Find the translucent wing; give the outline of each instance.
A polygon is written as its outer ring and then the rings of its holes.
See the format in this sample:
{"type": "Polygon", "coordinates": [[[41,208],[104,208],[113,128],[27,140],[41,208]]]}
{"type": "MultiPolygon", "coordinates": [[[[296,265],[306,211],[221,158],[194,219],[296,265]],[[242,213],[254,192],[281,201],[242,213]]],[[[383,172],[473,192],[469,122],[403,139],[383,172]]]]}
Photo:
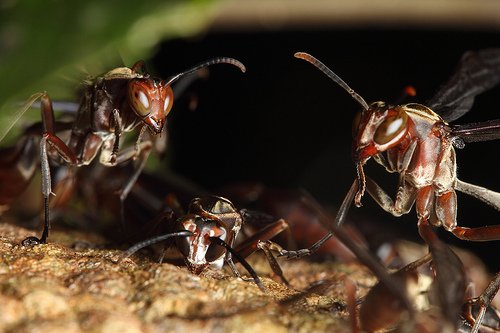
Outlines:
{"type": "Polygon", "coordinates": [[[0,142],[2,141],[15,124],[22,116],[43,94],[44,93],[35,93],[19,108],[15,111],[13,115],[11,116],[5,121],[6,125],[1,127],[0,128],[0,142]]]}
{"type": "Polygon", "coordinates": [[[445,121],[450,122],[459,118],[468,112],[472,106],[476,96],[492,88],[500,82],[500,47],[493,49],[486,49],[478,51],[469,51],[464,54],[459,62],[455,72],[452,76],[438,91],[435,95],[426,105],[441,116],[445,121]]]}
{"type": "Polygon", "coordinates": [[[477,142],[495,140],[500,139],[500,118],[495,120],[485,121],[484,122],[472,123],[460,125],[451,125],[451,134],[452,138],[458,138],[464,142],[468,143],[471,142],[477,142]]]}

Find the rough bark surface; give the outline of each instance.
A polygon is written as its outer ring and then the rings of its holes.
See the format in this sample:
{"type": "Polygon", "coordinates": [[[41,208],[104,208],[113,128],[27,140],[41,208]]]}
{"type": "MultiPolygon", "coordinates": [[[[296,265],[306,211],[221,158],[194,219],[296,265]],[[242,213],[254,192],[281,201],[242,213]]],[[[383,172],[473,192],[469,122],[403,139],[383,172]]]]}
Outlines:
{"type": "Polygon", "coordinates": [[[357,294],[362,296],[376,281],[366,268],[355,264],[344,265],[330,262],[312,263],[306,260],[282,261],[283,269],[293,288],[289,288],[273,279],[264,258],[257,254],[250,256],[250,261],[263,281],[269,293],[262,293],[255,284],[234,278],[230,272],[209,270],[198,276],[191,274],[186,268],[168,264],[159,264],[147,258],[135,256],[121,261],[123,251],[114,249],[76,248],[70,246],[76,242],[105,243],[99,236],[77,232],[52,232],[49,244],[29,248],[21,246],[20,242],[27,236],[34,235],[32,231],[7,224],[0,224],[0,332],[131,332],[269,332],[350,332],[350,327],[344,292],[344,281],[347,276],[357,283],[357,294]],[[295,296],[318,280],[328,280],[327,287],[318,288],[317,292],[294,300],[295,296]]]}

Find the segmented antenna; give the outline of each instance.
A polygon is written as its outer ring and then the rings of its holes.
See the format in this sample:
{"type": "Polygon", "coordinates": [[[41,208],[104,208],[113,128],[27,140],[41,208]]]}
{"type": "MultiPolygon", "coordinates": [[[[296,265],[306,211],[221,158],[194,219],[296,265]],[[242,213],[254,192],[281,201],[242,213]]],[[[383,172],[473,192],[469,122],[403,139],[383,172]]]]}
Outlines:
{"type": "Polygon", "coordinates": [[[181,231],[173,233],[167,234],[162,235],[151,238],[136,244],[131,247],[126,251],[124,253],[122,257],[122,259],[128,258],[129,257],[141,249],[146,247],[160,242],[173,237],[184,237],[193,236],[192,232],[185,230],[186,231],[181,231]]]}
{"type": "Polygon", "coordinates": [[[217,237],[210,237],[211,242],[223,247],[228,251],[230,252],[232,256],[236,258],[245,268],[252,277],[257,285],[261,291],[266,292],[266,289],[258,276],[255,271],[245,259],[236,251],[228,244],[226,243],[221,239],[217,237]]]}
{"type": "Polygon", "coordinates": [[[167,81],[166,85],[169,85],[176,81],[183,76],[190,74],[202,68],[210,66],[215,64],[219,64],[224,63],[233,65],[239,68],[243,73],[246,72],[246,67],[239,61],[233,58],[225,57],[217,57],[219,58],[214,58],[207,61],[201,63],[185,71],[175,75],[167,81]]]}
{"type": "Polygon", "coordinates": [[[366,111],[369,107],[365,100],[351,88],[336,74],[320,61],[311,55],[307,53],[303,52],[298,52],[293,55],[297,58],[302,59],[310,63],[316,67],[320,70],[336,83],[349,93],[366,111]]]}

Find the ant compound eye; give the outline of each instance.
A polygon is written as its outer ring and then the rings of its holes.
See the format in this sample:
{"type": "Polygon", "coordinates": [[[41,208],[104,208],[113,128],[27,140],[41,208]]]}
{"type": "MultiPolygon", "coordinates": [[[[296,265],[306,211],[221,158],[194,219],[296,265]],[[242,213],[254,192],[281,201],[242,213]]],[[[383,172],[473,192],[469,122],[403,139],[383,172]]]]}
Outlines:
{"type": "Polygon", "coordinates": [[[406,113],[403,109],[399,109],[396,115],[390,115],[380,124],[375,132],[374,136],[374,140],[377,144],[382,145],[388,143],[395,138],[402,132],[406,129],[406,126],[408,117],[406,113]]]}
{"type": "Polygon", "coordinates": [[[141,91],[139,91],[134,94],[134,96],[137,100],[138,99],[141,104],[142,108],[147,110],[148,108],[149,110],[149,101],[145,93],[141,91]]]}
{"type": "Polygon", "coordinates": [[[139,116],[144,117],[150,114],[151,103],[147,93],[144,90],[140,81],[131,81],[129,84],[129,100],[134,110],[139,116]]]}
{"type": "Polygon", "coordinates": [[[169,85],[166,89],[166,92],[164,102],[164,109],[165,117],[169,113],[171,109],[173,104],[173,100],[174,96],[173,95],[173,91],[171,87],[169,85]]]}

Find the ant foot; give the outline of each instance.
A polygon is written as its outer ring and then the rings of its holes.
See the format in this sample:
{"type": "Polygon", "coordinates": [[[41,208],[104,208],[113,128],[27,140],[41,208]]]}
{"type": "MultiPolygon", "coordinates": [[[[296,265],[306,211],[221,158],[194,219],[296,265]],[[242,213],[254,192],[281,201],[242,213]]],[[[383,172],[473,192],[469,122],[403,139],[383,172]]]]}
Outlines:
{"type": "Polygon", "coordinates": [[[22,246],[31,247],[36,245],[45,244],[46,242],[34,236],[30,236],[23,240],[21,243],[22,246]]]}
{"type": "Polygon", "coordinates": [[[311,251],[308,249],[302,249],[295,251],[281,250],[278,256],[280,257],[284,256],[288,259],[296,259],[301,258],[305,256],[307,256],[311,254],[311,251]]]}

